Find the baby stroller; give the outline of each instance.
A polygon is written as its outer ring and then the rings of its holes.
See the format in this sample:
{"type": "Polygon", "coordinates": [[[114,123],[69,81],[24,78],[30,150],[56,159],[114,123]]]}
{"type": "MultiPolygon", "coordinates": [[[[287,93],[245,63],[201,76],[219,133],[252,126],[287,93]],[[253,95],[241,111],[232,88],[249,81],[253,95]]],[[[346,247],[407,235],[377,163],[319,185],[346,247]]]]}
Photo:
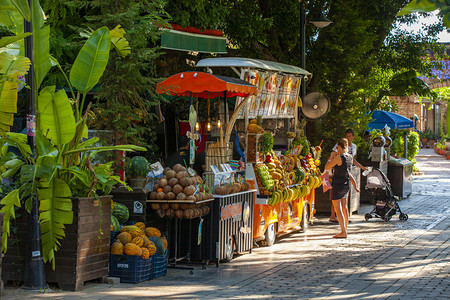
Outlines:
{"type": "Polygon", "coordinates": [[[373,210],[369,213],[365,213],[365,220],[367,221],[374,217],[380,218],[387,222],[392,218],[392,216],[399,212],[399,220],[406,221],[409,215],[402,213],[397,201],[400,199],[393,194],[391,186],[389,181],[387,177],[379,168],[371,170],[365,171],[364,170],[363,175],[367,176],[367,182],[365,188],[372,196],[371,202],[374,206],[373,210]]]}

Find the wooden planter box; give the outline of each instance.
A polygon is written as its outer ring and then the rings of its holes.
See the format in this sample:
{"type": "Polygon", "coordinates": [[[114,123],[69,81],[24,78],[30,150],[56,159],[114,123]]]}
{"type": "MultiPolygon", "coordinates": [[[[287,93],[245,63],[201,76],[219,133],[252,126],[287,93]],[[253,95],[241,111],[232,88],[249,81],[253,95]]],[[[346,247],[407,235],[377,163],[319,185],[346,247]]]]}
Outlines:
{"type": "MultiPolygon", "coordinates": [[[[66,226],[66,237],[61,242],[61,247],[55,254],[56,270],[52,270],[50,263],[45,265],[45,274],[47,283],[58,283],[60,289],[75,291],[80,290],[86,281],[97,279],[103,279],[109,275],[109,258],[111,214],[110,196],[103,196],[98,199],[90,198],[73,198],[72,202],[74,215],[73,224],[66,226]]],[[[22,215],[16,219],[17,233],[12,233],[8,241],[8,250],[3,262],[3,281],[15,281],[22,282],[24,278],[24,269],[28,221],[28,214],[22,211],[22,215]]]]}

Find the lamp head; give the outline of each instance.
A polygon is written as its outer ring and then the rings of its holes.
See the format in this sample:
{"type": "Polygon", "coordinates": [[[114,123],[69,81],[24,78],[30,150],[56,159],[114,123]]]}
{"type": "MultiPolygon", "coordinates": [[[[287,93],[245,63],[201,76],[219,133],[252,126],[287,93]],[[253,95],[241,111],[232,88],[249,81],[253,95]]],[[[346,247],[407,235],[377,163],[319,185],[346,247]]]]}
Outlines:
{"type": "Polygon", "coordinates": [[[310,23],[314,24],[317,27],[322,28],[327,26],[332,23],[331,21],[324,16],[323,12],[321,12],[319,17],[315,19],[310,21],[310,23]]]}

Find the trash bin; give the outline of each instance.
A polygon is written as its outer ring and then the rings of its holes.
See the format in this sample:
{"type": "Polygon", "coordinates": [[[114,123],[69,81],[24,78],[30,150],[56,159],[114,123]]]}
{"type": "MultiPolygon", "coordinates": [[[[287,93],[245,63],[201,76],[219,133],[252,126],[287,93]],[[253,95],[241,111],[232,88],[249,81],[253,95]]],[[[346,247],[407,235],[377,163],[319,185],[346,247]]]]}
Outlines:
{"type": "Polygon", "coordinates": [[[388,178],[391,184],[392,190],[395,196],[399,197],[404,198],[408,197],[412,191],[412,174],[413,166],[412,162],[407,159],[403,158],[399,159],[391,158],[388,164],[388,178]]]}

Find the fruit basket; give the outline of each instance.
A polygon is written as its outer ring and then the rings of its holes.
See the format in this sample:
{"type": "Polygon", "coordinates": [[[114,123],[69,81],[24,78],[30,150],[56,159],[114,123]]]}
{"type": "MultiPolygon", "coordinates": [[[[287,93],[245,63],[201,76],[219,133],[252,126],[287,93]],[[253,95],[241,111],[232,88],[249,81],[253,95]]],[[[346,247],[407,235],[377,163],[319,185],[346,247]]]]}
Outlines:
{"type": "Polygon", "coordinates": [[[139,256],[129,255],[115,255],[111,254],[110,259],[110,276],[120,278],[121,283],[138,283],[147,280],[151,279],[152,272],[152,268],[153,256],[147,259],[143,259],[139,256]]]}
{"type": "Polygon", "coordinates": [[[164,255],[160,255],[156,253],[152,256],[153,260],[152,265],[152,270],[150,279],[153,279],[166,275],[167,271],[168,253],[167,249],[164,255]]]}

